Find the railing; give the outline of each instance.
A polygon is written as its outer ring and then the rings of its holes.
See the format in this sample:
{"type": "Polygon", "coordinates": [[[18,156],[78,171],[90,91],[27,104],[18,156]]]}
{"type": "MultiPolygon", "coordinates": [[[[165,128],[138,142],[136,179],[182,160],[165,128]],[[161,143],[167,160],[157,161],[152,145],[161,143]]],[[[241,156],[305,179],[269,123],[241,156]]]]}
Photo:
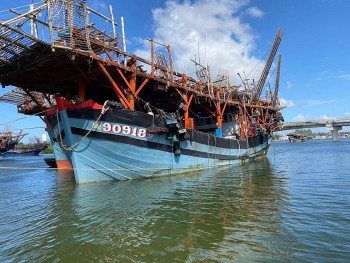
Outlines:
{"type": "Polygon", "coordinates": [[[316,120],[300,122],[284,122],[282,127],[281,130],[285,130],[301,128],[308,128],[321,127],[325,127],[329,125],[332,126],[350,126],[350,119],[346,118],[342,118],[340,119],[330,119],[316,120]]]}

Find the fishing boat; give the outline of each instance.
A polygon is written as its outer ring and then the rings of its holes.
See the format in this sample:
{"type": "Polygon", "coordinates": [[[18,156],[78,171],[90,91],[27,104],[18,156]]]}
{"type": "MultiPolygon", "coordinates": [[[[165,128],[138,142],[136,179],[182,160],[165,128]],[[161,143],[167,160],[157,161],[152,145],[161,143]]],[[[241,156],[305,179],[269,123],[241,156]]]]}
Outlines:
{"type": "Polygon", "coordinates": [[[15,148],[15,147],[19,142],[26,134],[22,133],[22,130],[20,133],[16,134],[11,131],[0,131],[0,153],[2,157],[4,153],[11,150],[15,148]]]}
{"type": "Polygon", "coordinates": [[[5,157],[18,156],[37,156],[43,151],[48,148],[48,145],[39,145],[35,146],[21,147],[16,146],[12,149],[8,149],[7,151],[2,153],[2,155],[5,157]]]}
{"type": "Polygon", "coordinates": [[[278,29],[264,68],[258,81],[250,83],[243,78],[241,84],[231,86],[228,74],[213,79],[208,66],[194,61],[195,77],[175,70],[170,47],[151,39],[148,59],[126,52],[124,35],[121,42],[116,34],[114,17],[101,14],[87,6],[85,1],[51,0],[34,6],[26,13],[10,10],[14,14],[13,18],[0,22],[0,81],[3,87],[16,86],[15,92],[10,91],[2,100],[16,103],[20,113],[40,116],[46,124],[50,139],[53,144],[57,167],[61,168],[58,161],[63,161],[74,169],[75,178],[77,183],[148,178],[186,173],[211,167],[235,164],[265,156],[269,147],[272,133],[279,128],[283,121],[278,96],[281,55],[278,56],[275,90],[265,100],[261,97],[264,86],[283,34],[282,30],[278,29]],[[109,22],[113,31],[112,35],[97,27],[101,20],[109,22]],[[49,35],[49,39],[43,40],[38,32],[39,28],[44,28],[49,35]],[[25,31],[25,25],[30,25],[31,32],[25,31]]]}

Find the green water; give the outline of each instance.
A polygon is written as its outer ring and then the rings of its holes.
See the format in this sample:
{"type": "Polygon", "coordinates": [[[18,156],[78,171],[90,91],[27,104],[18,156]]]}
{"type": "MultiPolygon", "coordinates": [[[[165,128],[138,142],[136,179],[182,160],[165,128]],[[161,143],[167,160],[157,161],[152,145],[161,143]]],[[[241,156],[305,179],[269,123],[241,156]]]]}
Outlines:
{"type": "Polygon", "coordinates": [[[350,139],[337,142],[327,141],[312,141],[296,144],[285,142],[273,143],[266,159],[238,166],[207,170],[187,176],[178,176],[150,180],[76,185],[72,174],[47,169],[42,156],[10,159],[0,159],[0,262],[349,262],[350,240],[350,165],[349,161],[350,139]]]}

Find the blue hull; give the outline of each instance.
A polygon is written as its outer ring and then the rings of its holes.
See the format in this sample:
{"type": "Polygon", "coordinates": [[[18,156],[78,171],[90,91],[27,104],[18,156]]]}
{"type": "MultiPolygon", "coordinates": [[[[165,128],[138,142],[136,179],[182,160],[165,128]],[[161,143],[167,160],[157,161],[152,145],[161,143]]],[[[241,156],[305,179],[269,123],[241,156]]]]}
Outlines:
{"type": "Polygon", "coordinates": [[[50,140],[50,141],[55,158],[55,168],[62,169],[72,169],[72,166],[70,162],[67,158],[58,141],[59,137],[59,133],[54,135],[51,128],[49,126],[48,129],[47,129],[50,140]]]}
{"type": "Polygon", "coordinates": [[[3,157],[7,157],[22,156],[38,156],[40,153],[41,152],[47,148],[48,147],[42,147],[32,150],[10,150],[6,152],[1,153],[0,155],[3,157]]]}
{"type": "Polygon", "coordinates": [[[101,119],[97,126],[95,122],[100,111],[91,109],[67,109],[59,112],[60,122],[54,121],[58,119],[54,115],[51,120],[56,134],[62,133],[55,139],[64,149],[65,155],[72,165],[77,183],[82,183],[112,180],[126,180],[166,176],[198,170],[216,166],[235,164],[265,155],[269,145],[269,135],[263,135],[249,142],[241,140],[220,138],[213,135],[189,129],[190,138],[179,142],[179,146],[175,149],[174,144],[169,138],[169,133],[160,133],[150,134],[146,131],[154,122],[153,116],[140,112],[124,110],[109,110],[101,119]],[[181,151],[176,154],[176,150],[181,151]]]}
{"type": "Polygon", "coordinates": [[[41,150],[32,150],[34,151],[20,152],[16,152],[10,151],[2,153],[1,156],[6,157],[23,156],[38,156],[40,154],[41,150]]]}

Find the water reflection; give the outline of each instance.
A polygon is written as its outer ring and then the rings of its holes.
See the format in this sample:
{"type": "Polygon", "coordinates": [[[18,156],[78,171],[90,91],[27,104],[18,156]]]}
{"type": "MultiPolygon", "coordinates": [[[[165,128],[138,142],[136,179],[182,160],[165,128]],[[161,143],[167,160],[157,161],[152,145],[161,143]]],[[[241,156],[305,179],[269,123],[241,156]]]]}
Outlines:
{"type": "Polygon", "coordinates": [[[50,260],[76,261],[95,260],[138,261],[143,262],[178,261],[183,262],[196,260],[229,261],[243,255],[245,250],[251,253],[269,253],[272,234],[281,232],[280,206],[282,206],[286,195],[283,176],[276,177],[268,160],[265,159],[240,166],[234,166],[221,169],[213,169],[195,173],[190,176],[178,176],[158,179],[124,182],[75,185],[72,176],[58,176],[54,199],[52,204],[55,208],[56,226],[50,233],[47,243],[55,242],[55,252],[48,256],[50,260]]]}
{"type": "Polygon", "coordinates": [[[242,165],[202,171],[188,176],[177,176],[158,179],[125,182],[76,185],[73,174],[69,171],[59,173],[53,169],[47,169],[42,158],[9,159],[0,161],[0,167],[16,167],[16,169],[2,169],[0,175],[0,262],[192,262],[284,262],[288,261],[303,262],[347,262],[349,247],[349,221],[350,171],[346,153],[350,151],[350,144],[346,141],[335,144],[315,141],[313,145],[276,144],[271,158],[253,162],[242,165]],[[308,158],[315,155],[316,149],[319,158],[308,158]]]}

